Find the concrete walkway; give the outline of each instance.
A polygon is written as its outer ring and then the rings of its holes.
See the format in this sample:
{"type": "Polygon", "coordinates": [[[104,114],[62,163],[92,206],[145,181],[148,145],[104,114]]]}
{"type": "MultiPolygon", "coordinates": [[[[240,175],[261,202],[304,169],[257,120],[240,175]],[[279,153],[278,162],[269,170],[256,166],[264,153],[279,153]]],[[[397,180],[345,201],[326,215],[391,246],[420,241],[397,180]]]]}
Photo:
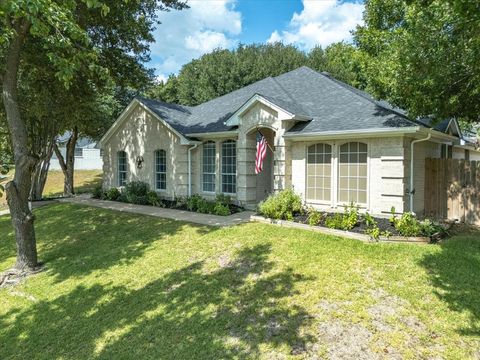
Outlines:
{"type": "Polygon", "coordinates": [[[60,199],[57,201],[75,204],[79,204],[106,209],[158,217],[182,221],[205,225],[226,227],[249,222],[251,217],[254,213],[250,211],[245,211],[230,215],[231,216],[222,216],[212,215],[180,210],[162,208],[151,206],[138,205],[94,199],[86,196],[76,196],[78,197],[60,199]]]}

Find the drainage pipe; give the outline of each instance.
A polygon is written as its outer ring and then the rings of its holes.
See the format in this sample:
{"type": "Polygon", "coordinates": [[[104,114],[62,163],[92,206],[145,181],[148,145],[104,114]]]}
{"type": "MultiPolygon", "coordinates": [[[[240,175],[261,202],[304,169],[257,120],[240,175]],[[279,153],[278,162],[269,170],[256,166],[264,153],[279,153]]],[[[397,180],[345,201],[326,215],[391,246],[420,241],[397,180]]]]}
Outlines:
{"type": "Polygon", "coordinates": [[[191,158],[191,151],[197,148],[199,144],[198,143],[188,149],[188,195],[190,198],[192,191],[192,171],[191,167],[192,163],[191,158]]]}
{"type": "Polygon", "coordinates": [[[431,133],[429,133],[427,137],[422,139],[414,140],[411,142],[410,147],[411,145],[410,152],[410,178],[409,199],[409,209],[411,213],[414,213],[413,209],[414,205],[414,192],[415,194],[414,185],[414,145],[417,143],[427,141],[431,138],[431,133]]]}

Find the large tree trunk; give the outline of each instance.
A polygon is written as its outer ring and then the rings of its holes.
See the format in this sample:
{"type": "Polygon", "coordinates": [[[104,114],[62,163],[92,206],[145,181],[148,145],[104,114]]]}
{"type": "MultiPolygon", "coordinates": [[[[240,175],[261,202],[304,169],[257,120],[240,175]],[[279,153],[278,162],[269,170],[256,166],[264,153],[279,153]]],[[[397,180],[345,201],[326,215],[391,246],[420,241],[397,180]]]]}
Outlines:
{"type": "Polygon", "coordinates": [[[66,150],[65,157],[62,155],[56,143],[54,146],[54,150],[57,156],[59,163],[64,175],[64,196],[70,196],[74,195],[74,171],[75,149],[78,137],[78,128],[75,126],[71,133],[71,135],[66,145],[66,150]]]}
{"type": "Polygon", "coordinates": [[[27,126],[21,116],[18,104],[17,89],[17,79],[20,61],[20,56],[25,37],[29,30],[29,23],[24,21],[15,25],[16,34],[12,40],[7,51],[5,69],[2,78],[2,96],[14,153],[15,167],[15,172],[13,180],[6,184],[6,192],[7,200],[10,210],[12,222],[16,234],[17,258],[15,267],[20,270],[33,270],[38,266],[34,222],[34,217],[29,207],[29,197],[32,174],[38,160],[29,153],[27,126]]]}

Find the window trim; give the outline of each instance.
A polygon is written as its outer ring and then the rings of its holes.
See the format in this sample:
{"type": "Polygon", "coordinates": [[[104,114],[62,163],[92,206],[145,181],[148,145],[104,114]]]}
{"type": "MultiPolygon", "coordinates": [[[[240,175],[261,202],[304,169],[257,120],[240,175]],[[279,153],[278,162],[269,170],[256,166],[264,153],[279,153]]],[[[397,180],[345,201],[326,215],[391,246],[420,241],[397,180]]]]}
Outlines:
{"type": "Polygon", "coordinates": [[[163,192],[167,191],[167,154],[166,150],[162,149],[156,149],[154,152],[154,187],[155,191],[159,192],[163,192]],[[158,157],[157,157],[160,152],[164,152],[165,164],[165,172],[157,171],[157,161],[158,157]],[[161,175],[162,174],[166,175],[165,176],[165,188],[158,188],[157,185],[157,175],[161,175]]]}
{"type": "Polygon", "coordinates": [[[202,145],[201,178],[201,189],[202,193],[209,194],[216,194],[217,184],[217,144],[215,141],[211,140],[206,140],[202,145]],[[214,149],[213,163],[214,165],[214,172],[212,173],[207,173],[204,171],[205,157],[204,149],[206,144],[210,144],[213,145],[214,149]],[[213,186],[214,184],[214,190],[212,191],[205,190],[204,185],[204,174],[213,175],[214,179],[213,186]]]}
{"type": "Polygon", "coordinates": [[[117,151],[117,183],[118,187],[123,187],[127,184],[128,180],[128,155],[126,151],[124,150],[121,150],[117,151]],[[120,154],[125,154],[125,170],[120,170],[120,154]],[[126,183],[122,184],[120,173],[121,174],[122,174],[125,173],[125,177],[124,182],[126,183]]]}
{"type": "Polygon", "coordinates": [[[238,158],[237,154],[238,150],[237,145],[237,140],[235,139],[227,139],[221,142],[220,151],[220,192],[223,194],[232,195],[236,195],[238,190],[237,187],[238,186],[237,179],[238,170],[237,167],[238,158]],[[224,157],[223,154],[223,145],[226,143],[231,143],[235,144],[235,173],[224,173],[223,170],[224,157]],[[235,181],[235,192],[227,192],[223,191],[223,184],[224,186],[223,177],[225,175],[234,175],[235,181]]]}
{"type": "Polygon", "coordinates": [[[335,194],[334,188],[335,184],[334,179],[335,179],[334,175],[335,161],[335,145],[333,142],[325,141],[319,141],[321,142],[310,143],[306,144],[305,151],[306,156],[305,161],[305,202],[312,204],[321,205],[326,205],[333,206],[334,202],[334,192],[335,194]],[[308,198],[308,164],[309,166],[308,159],[308,149],[313,146],[318,144],[330,145],[331,149],[330,156],[331,156],[330,165],[331,166],[330,173],[330,200],[324,200],[314,199],[308,198]]]}
{"type": "MultiPolygon", "coordinates": [[[[340,200],[340,167],[341,163],[340,158],[341,152],[340,148],[344,145],[350,143],[361,143],[367,145],[366,156],[366,167],[367,172],[366,179],[366,203],[355,202],[355,205],[357,205],[361,208],[369,208],[370,204],[369,190],[370,186],[370,143],[364,139],[357,140],[353,140],[343,141],[336,144],[336,177],[335,182],[336,186],[335,197],[335,207],[346,206],[350,205],[350,202],[345,202],[340,200]]],[[[358,192],[358,186],[357,189],[358,192]]]]}

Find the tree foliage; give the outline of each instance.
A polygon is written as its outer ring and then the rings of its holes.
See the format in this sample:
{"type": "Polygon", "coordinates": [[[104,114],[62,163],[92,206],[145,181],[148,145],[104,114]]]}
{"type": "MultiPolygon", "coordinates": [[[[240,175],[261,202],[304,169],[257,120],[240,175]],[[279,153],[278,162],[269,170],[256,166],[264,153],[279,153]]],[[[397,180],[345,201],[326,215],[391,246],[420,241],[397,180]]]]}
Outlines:
{"type": "Polygon", "coordinates": [[[374,94],[408,110],[412,116],[433,116],[437,118],[447,118],[452,117],[473,122],[479,120],[480,106],[480,22],[480,2],[465,0],[371,0],[366,3],[364,18],[365,24],[356,28],[355,41],[359,48],[367,57],[365,73],[368,79],[368,87],[374,94]]]}
{"type": "Polygon", "coordinates": [[[316,47],[308,53],[304,53],[292,45],[285,45],[281,43],[267,44],[240,45],[234,50],[218,49],[184,65],[177,76],[171,74],[166,82],[162,82],[148,89],[145,95],[167,102],[179,103],[186,105],[196,105],[243,87],[270,76],[274,77],[302,66],[307,65],[318,71],[326,71],[338,78],[354,86],[364,87],[364,83],[359,52],[351,45],[343,43],[333,44],[324,50],[320,47],[316,47]]]}

